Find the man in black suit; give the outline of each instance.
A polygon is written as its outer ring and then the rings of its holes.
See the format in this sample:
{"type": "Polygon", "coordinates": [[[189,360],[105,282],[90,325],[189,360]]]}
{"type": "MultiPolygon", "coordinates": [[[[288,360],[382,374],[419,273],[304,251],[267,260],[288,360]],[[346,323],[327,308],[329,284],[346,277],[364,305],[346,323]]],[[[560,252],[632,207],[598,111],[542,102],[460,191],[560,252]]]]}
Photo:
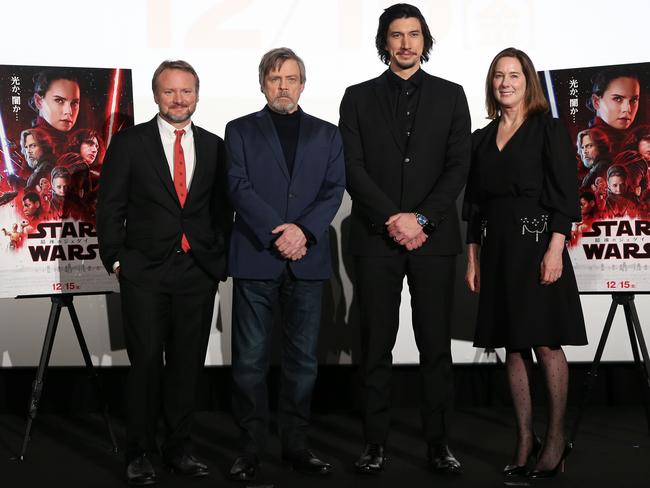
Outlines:
{"type": "Polygon", "coordinates": [[[218,281],[226,279],[226,251],[233,215],[226,197],[223,140],[190,122],[198,101],[199,79],[193,68],[185,61],[164,61],[155,72],[152,81],[152,90],[160,112],[153,119],[118,133],[109,146],[102,170],[97,211],[97,230],[102,261],[109,272],[116,272],[120,285],[126,343],[131,366],[127,383],[127,480],[130,484],[141,485],[156,483],[156,474],[147,455],[158,450],[156,442],[156,427],[161,413],[165,424],[165,439],[162,448],[163,462],[177,473],[189,476],[204,476],[208,474],[207,466],[191,455],[190,436],[197,380],[204,363],[218,281]]]}
{"type": "Polygon", "coordinates": [[[414,334],[419,351],[422,380],[422,414],[429,461],[436,472],[460,473],[460,464],[448,450],[446,416],[452,393],[452,375],[450,345],[450,318],[456,254],[462,250],[455,201],[465,182],[470,162],[470,119],[466,99],[461,86],[430,75],[420,69],[420,64],[428,59],[433,40],[424,18],[417,8],[407,4],[397,4],[386,9],[380,19],[375,43],[380,57],[390,68],[379,77],[348,88],[341,103],[339,125],[343,139],[347,171],[347,189],[353,200],[348,250],[354,257],[356,276],[355,291],[361,311],[362,351],[361,365],[364,391],[364,431],[366,449],[355,465],[360,473],[376,473],[383,469],[385,459],[384,450],[389,428],[390,387],[392,352],[398,330],[400,300],[403,281],[406,275],[410,291],[414,334]]]}

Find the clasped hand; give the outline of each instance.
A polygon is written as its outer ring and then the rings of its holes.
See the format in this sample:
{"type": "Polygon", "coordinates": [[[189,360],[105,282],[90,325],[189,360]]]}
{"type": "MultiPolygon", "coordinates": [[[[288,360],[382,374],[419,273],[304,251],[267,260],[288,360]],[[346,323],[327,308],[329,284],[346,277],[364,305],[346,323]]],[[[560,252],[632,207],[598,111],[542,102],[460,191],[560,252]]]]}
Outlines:
{"type": "Polygon", "coordinates": [[[419,248],[424,244],[428,237],[423,231],[422,227],[417,221],[415,214],[411,213],[399,213],[389,217],[385,224],[391,238],[397,243],[404,246],[407,250],[411,251],[419,248]]]}
{"type": "Polygon", "coordinates": [[[307,251],[307,240],[303,232],[299,226],[291,223],[282,224],[274,228],[271,232],[275,235],[280,234],[280,236],[275,240],[274,245],[277,250],[285,259],[289,259],[293,261],[297,261],[306,255],[307,251]]]}

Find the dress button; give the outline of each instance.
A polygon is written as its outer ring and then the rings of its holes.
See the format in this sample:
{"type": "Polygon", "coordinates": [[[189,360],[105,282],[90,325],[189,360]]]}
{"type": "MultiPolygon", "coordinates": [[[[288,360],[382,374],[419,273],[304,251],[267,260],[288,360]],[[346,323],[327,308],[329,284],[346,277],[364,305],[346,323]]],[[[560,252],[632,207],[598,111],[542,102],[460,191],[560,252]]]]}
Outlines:
{"type": "Polygon", "coordinates": [[[404,163],[410,163],[410,159],[411,158],[407,157],[404,159],[404,163]]]}
{"type": "Polygon", "coordinates": [[[290,193],[289,196],[289,198],[294,198],[294,194],[292,193],[290,193]]]}

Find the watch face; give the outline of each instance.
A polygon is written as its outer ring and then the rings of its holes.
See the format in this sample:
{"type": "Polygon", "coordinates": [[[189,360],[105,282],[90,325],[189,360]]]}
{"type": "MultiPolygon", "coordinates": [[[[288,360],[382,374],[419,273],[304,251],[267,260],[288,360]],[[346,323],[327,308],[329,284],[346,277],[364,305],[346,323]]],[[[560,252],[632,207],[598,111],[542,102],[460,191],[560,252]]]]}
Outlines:
{"type": "Polygon", "coordinates": [[[424,215],[418,214],[416,217],[418,224],[424,227],[428,222],[428,220],[424,215]]]}

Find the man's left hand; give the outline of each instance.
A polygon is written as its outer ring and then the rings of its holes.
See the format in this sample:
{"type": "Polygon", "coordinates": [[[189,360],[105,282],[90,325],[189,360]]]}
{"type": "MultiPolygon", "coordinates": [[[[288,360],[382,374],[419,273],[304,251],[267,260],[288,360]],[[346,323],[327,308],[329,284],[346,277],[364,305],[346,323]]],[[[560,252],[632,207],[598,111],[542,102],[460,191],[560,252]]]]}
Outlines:
{"type": "Polygon", "coordinates": [[[389,217],[385,224],[386,224],[390,237],[396,242],[402,245],[405,245],[412,240],[422,232],[422,226],[418,223],[414,213],[399,213],[389,217]]]}
{"type": "Polygon", "coordinates": [[[301,249],[306,247],[307,240],[301,228],[296,225],[291,223],[279,225],[272,230],[272,234],[281,234],[275,241],[274,245],[283,257],[287,259],[294,259],[296,256],[301,254],[301,249]]]}

